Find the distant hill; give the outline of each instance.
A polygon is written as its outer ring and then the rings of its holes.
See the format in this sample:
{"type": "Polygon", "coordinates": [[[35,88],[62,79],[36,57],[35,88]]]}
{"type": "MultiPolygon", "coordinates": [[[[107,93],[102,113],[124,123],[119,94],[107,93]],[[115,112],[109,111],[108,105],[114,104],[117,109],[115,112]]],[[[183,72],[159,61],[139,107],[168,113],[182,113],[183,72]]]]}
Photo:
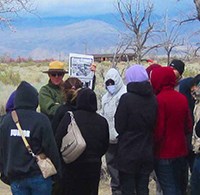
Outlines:
{"type": "Polygon", "coordinates": [[[118,31],[111,25],[105,22],[97,20],[86,20],[82,21],[77,21],[79,22],[63,25],[64,21],[60,22],[60,25],[58,25],[59,21],[50,22],[46,21],[45,25],[38,24],[28,25],[31,22],[24,21],[24,24],[17,28],[16,32],[6,31],[0,31],[0,55],[7,53],[14,57],[20,56],[31,57],[35,59],[49,58],[53,57],[54,58],[63,57],[63,55],[67,55],[71,52],[82,53],[94,53],[111,52],[113,46],[115,46],[118,39],[118,31]],[[27,26],[25,25],[27,22],[27,26]]]}
{"type": "MultiPolygon", "coordinates": [[[[65,59],[70,52],[79,53],[114,53],[114,49],[113,49],[118,41],[119,34],[119,30],[125,31],[124,27],[119,20],[119,15],[109,14],[92,16],[82,17],[68,17],[70,16],[40,18],[36,16],[31,18],[19,18],[13,23],[16,28],[16,32],[13,32],[7,29],[0,30],[0,57],[7,52],[12,57],[31,57],[35,59],[56,58],[65,59]]],[[[199,29],[199,22],[197,23],[188,23],[181,26],[181,30],[179,36],[188,39],[187,37],[199,29]]],[[[159,14],[153,14],[152,21],[160,25],[162,18],[159,14]]],[[[199,41],[199,36],[191,36],[191,41],[195,43],[199,41]]],[[[161,50],[159,50],[160,54],[161,50]]]]}

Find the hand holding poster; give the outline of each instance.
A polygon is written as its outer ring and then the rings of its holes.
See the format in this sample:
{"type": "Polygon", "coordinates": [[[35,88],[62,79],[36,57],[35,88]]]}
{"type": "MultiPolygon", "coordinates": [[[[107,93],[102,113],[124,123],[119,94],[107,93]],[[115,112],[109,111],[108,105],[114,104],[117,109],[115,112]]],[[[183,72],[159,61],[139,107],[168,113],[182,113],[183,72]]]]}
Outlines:
{"type": "Polygon", "coordinates": [[[94,71],[91,71],[91,66],[94,62],[94,58],[92,55],[88,55],[80,54],[70,53],[69,56],[69,75],[72,77],[76,77],[80,79],[83,83],[83,86],[86,87],[92,88],[93,81],[94,75],[94,71]]]}

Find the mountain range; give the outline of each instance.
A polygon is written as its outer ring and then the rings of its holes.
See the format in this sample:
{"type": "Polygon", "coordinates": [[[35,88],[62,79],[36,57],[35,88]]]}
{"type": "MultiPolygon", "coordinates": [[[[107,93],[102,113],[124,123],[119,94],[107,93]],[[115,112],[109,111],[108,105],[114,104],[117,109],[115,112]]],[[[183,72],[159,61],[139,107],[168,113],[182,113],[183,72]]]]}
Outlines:
{"type": "Polygon", "coordinates": [[[31,57],[35,59],[54,58],[62,58],[70,52],[75,53],[100,53],[111,52],[117,41],[119,33],[117,29],[110,24],[99,20],[94,20],[88,19],[80,21],[78,20],[53,20],[48,19],[48,20],[42,22],[36,23],[31,23],[31,21],[24,21],[20,26],[16,22],[15,26],[16,30],[12,31],[8,30],[0,31],[0,56],[6,53],[13,57],[22,56],[31,57]]]}
{"type": "MultiPolygon", "coordinates": [[[[69,53],[87,53],[91,54],[102,53],[114,53],[114,49],[118,41],[120,33],[119,32],[120,30],[124,30],[116,15],[110,14],[105,15],[81,18],[77,17],[58,17],[40,18],[36,16],[35,18],[19,18],[14,22],[14,26],[15,30],[6,29],[0,30],[0,57],[6,53],[10,56],[15,58],[19,56],[28,58],[29,57],[34,59],[59,58],[63,59],[67,58],[69,53]]],[[[195,28],[194,26],[181,31],[184,33],[195,28]]],[[[158,20],[160,19],[159,16],[153,16],[158,20]]]]}

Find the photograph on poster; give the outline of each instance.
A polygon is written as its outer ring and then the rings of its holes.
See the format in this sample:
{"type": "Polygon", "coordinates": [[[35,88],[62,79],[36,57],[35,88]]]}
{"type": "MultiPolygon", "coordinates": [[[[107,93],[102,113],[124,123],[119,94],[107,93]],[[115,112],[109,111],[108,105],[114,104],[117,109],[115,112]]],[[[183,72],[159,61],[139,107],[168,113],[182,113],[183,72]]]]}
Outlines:
{"type": "Polygon", "coordinates": [[[94,73],[95,72],[91,71],[91,66],[94,62],[94,58],[92,55],[78,54],[74,53],[70,53],[69,56],[69,75],[72,77],[76,77],[80,79],[83,83],[84,86],[89,87],[90,87],[91,89],[93,80],[94,74],[94,73]]]}

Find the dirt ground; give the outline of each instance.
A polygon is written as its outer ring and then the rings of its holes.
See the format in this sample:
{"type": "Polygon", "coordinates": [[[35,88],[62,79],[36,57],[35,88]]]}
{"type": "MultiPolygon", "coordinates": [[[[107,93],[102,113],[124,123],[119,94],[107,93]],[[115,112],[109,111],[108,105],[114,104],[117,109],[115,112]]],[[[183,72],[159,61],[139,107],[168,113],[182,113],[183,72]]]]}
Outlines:
{"type": "MultiPolygon", "coordinates": [[[[109,181],[102,180],[101,182],[100,180],[99,191],[99,195],[111,195],[111,193],[109,185],[109,181]]],[[[0,195],[11,195],[12,193],[11,194],[10,190],[9,186],[4,184],[0,181],[0,195]]],[[[155,191],[155,185],[153,181],[151,181],[149,185],[150,193],[150,195],[154,195],[156,194],[155,191]]]]}
{"type": "Polygon", "coordinates": [[[6,185],[0,181],[0,195],[11,195],[12,193],[11,194],[10,189],[8,185],[6,185]]]}
{"type": "MultiPolygon", "coordinates": [[[[109,185],[109,181],[103,181],[105,180],[101,181],[100,180],[99,191],[99,195],[111,195],[111,191],[109,185]]],[[[149,184],[149,191],[150,189],[149,195],[156,195],[156,192],[155,183],[152,179],[149,184]]]]}

